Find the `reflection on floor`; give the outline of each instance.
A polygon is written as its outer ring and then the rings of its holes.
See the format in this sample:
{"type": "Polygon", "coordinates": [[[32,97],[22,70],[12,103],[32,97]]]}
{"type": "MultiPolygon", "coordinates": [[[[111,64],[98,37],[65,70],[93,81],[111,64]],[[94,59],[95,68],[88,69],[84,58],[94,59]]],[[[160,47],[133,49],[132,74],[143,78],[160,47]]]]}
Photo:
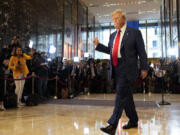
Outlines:
{"type": "MultiPolygon", "coordinates": [[[[3,112],[0,112],[0,135],[106,135],[98,129],[106,124],[106,122],[112,113],[114,107],[94,106],[69,106],[54,104],[43,104],[33,107],[26,107],[18,109],[7,110],[3,112]]],[[[167,94],[165,100],[172,103],[168,106],[160,106],[160,108],[136,108],[139,116],[139,125],[137,129],[123,130],[121,128],[128,120],[124,113],[123,114],[122,118],[119,122],[118,128],[116,134],[119,135],[179,135],[180,131],[180,95],[167,94]]],[[[133,98],[137,101],[161,101],[161,95],[157,94],[152,94],[147,95],[139,94],[135,94],[133,98]]],[[[90,95],[82,95],[76,98],[79,99],[94,99],[113,100],[115,96],[114,94],[92,94],[90,95]]]]}

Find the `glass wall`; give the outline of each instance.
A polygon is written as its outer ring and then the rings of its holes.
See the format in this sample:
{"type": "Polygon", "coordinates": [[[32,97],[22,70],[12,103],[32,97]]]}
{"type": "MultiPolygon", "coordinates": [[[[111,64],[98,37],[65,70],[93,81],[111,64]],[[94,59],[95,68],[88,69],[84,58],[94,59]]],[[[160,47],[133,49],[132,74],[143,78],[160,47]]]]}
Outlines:
{"type": "Polygon", "coordinates": [[[83,57],[85,52],[86,52],[87,48],[86,50],[87,46],[87,40],[88,20],[87,16],[88,14],[88,10],[87,6],[86,6],[82,3],[79,2],[78,5],[78,55],[81,59],[83,57]]]}
{"type": "MultiPolygon", "coordinates": [[[[99,41],[106,46],[108,46],[109,39],[111,32],[111,30],[110,23],[103,23],[105,24],[101,24],[101,29],[97,31],[99,31],[99,35],[98,38],[99,36],[99,41]]],[[[96,51],[95,52],[95,58],[98,59],[110,59],[110,55],[96,51]]]]}
{"type": "MultiPolygon", "coordinates": [[[[102,28],[100,24],[95,24],[95,37],[98,37],[100,43],[103,43],[103,32],[102,28]]],[[[95,56],[94,54],[95,59],[104,59],[104,53],[98,52],[100,51],[95,51],[95,56]]]]}
{"type": "Polygon", "coordinates": [[[144,40],[145,46],[145,47],[147,54],[148,58],[158,58],[162,57],[162,48],[161,41],[160,28],[158,24],[159,20],[146,20],[144,21],[140,21],[140,26],[139,30],[140,29],[144,40]]]}
{"type": "Polygon", "coordinates": [[[179,15],[178,16],[179,4],[179,0],[171,0],[173,1],[166,0],[162,0],[161,11],[161,31],[162,43],[164,47],[164,56],[167,57],[176,58],[180,56],[179,49],[180,51],[178,44],[179,38],[178,34],[179,32],[178,24],[179,25],[178,21],[179,15]]]}
{"type": "MultiPolygon", "coordinates": [[[[69,59],[72,57],[72,49],[74,49],[74,36],[75,22],[74,22],[75,20],[72,15],[72,11],[74,11],[74,9],[73,4],[71,0],[66,0],[64,4],[64,46],[63,50],[64,48],[64,53],[63,57],[69,59]]],[[[74,17],[76,17],[75,15],[74,17]]]]}
{"type": "Polygon", "coordinates": [[[92,42],[95,37],[95,18],[89,11],[88,13],[88,43],[87,50],[89,54],[89,57],[94,57],[95,55],[94,51],[94,47],[93,42],[92,42]]]}
{"type": "Polygon", "coordinates": [[[178,41],[178,27],[177,29],[178,25],[177,20],[178,20],[177,13],[177,7],[178,9],[177,5],[177,1],[179,0],[175,0],[171,1],[171,10],[172,8],[171,12],[172,10],[171,16],[172,14],[170,23],[171,25],[171,34],[172,32],[171,42],[172,46],[171,44],[171,49],[169,51],[170,54],[169,55],[173,57],[173,56],[175,52],[175,57],[178,57],[179,56],[178,41]]]}
{"type": "Polygon", "coordinates": [[[68,0],[66,1],[65,2],[65,15],[64,13],[65,18],[64,29],[65,27],[64,40],[64,57],[71,59],[76,56],[81,58],[85,55],[83,55],[87,50],[87,43],[88,18],[88,11],[87,6],[86,6],[78,0],[68,0]]]}

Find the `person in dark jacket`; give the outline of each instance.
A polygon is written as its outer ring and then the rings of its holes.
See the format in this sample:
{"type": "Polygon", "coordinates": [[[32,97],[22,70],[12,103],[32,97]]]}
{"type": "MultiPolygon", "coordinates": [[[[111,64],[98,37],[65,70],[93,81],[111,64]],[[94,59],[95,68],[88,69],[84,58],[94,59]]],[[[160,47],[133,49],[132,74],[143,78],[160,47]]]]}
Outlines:
{"type": "Polygon", "coordinates": [[[38,89],[39,95],[42,100],[46,97],[48,97],[47,91],[47,87],[48,79],[47,81],[48,77],[48,64],[46,59],[46,55],[45,52],[41,52],[41,56],[37,62],[36,65],[37,63],[36,68],[36,73],[35,73],[38,77],[39,75],[38,82],[38,87],[37,85],[38,89]]]}
{"type": "Polygon", "coordinates": [[[4,58],[3,63],[0,67],[0,78],[1,76],[0,81],[0,87],[1,85],[0,90],[0,111],[4,111],[5,110],[3,102],[5,93],[4,85],[4,81],[3,78],[7,78],[10,72],[9,68],[8,70],[9,59],[5,59],[4,58]]]}

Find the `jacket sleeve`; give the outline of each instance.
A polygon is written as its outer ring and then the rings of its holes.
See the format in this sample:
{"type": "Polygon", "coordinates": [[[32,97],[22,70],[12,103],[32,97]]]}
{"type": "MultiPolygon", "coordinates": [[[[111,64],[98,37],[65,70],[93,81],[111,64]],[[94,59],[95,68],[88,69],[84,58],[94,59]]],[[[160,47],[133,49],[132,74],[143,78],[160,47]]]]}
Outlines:
{"type": "Polygon", "coordinates": [[[15,70],[15,66],[13,62],[14,60],[14,56],[11,56],[9,63],[9,70],[10,68],[13,72],[15,70]]]}
{"type": "Polygon", "coordinates": [[[137,35],[136,40],[136,47],[140,61],[140,66],[141,70],[148,70],[147,53],[146,55],[145,47],[141,32],[138,30],[136,32],[136,37],[137,35]]]}
{"type": "Polygon", "coordinates": [[[26,60],[31,60],[32,58],[32,57],[24,53],[23,56],[24,56],[26,60]]]}

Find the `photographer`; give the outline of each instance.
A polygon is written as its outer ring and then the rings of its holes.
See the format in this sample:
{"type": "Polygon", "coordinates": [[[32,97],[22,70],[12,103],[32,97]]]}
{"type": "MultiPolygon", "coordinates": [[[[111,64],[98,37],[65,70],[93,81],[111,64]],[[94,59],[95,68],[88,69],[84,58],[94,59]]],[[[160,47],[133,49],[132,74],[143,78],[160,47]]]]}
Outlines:
{"type": "MultiPolygon", "coordinates": [[[[28,60],[32,59],[33,53],[33,49],[30,53],[31,56],[26,55],[28,54],[22,53],[22,49],[19,47],[17,47],[15,53],[15,55],[13,56],[11,56],[9,64],[9,68],[12,70],[13,74],[13,78],[16,79],[21,79],[25,77],[26,77],[26,76],[29,72],[29,71],[26,64],[26,60],[28,60]]],[[[24,87],[25,80],[15,80],[15,85],[16,87],[15,92],[17,95],[17,99],[18,107],[20,107],[25,104],[21,103],[22,94],[24,87]]]]}
{"type": "Polygon", "coordinates": [[[19,36],[14,36],[12,40],[11,41],[9,48],[11,49],[15,48],[22,47],[22,44],[19,36]]]}

